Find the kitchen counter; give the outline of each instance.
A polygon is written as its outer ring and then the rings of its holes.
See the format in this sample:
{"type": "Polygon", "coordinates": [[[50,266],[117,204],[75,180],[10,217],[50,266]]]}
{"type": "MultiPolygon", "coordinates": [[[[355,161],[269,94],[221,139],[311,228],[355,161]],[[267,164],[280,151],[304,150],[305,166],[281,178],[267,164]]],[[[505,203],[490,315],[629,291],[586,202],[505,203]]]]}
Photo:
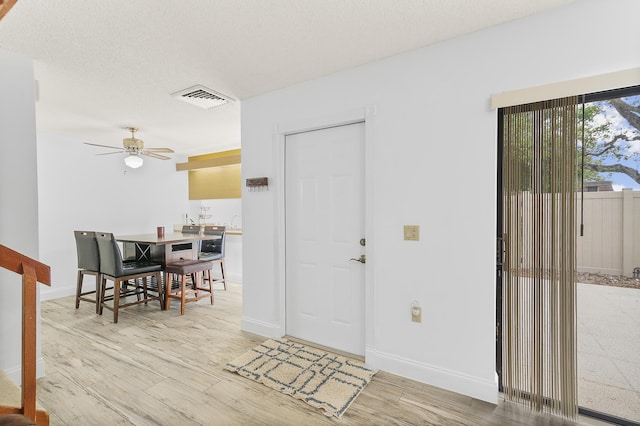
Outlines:
{"type": "MultiPolygon", "coordinates": [[[[229,229],[227,226],[226,233],[229,235],[242,235],[242,229],[229,229]]],[[[182,228],[183,224],[174,224],[174,232],[180,232],[182,228]]],[[[198,226],[212,225],[213,224],[206,223],[208,224],[202,224],[198,226]]],[[[197,226],[199,225],[194,225],[197,226]]]]}

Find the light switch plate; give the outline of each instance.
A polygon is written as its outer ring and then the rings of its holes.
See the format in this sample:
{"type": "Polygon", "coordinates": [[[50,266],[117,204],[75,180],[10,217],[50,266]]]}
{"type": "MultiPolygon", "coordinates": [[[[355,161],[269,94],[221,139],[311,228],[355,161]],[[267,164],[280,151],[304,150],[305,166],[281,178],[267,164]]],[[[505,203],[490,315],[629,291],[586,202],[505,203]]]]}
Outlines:
{"type": "Polygon", "coordinates": [[[404,240],[411,241],[419,241],[420,239],[420,232],[419,225],[404,225],[404,240]]]}

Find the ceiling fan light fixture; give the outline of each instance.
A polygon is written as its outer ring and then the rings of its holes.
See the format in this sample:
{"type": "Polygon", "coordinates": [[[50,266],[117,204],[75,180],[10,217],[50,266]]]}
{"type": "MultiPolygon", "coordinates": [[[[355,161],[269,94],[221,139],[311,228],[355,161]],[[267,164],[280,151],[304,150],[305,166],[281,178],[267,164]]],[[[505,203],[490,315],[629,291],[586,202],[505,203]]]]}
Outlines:
{"type": "Polygon", "coordinates": [[[165,160],[170,160],[170,156],[162,155],[165,153],[174,153],[175,151],[169,148],[164,147],[150,148],[144,148],[144,143],[142,140],[135,138],[135,133],[139,130],[134,127],[129,127],[128,129],[131,133],[131,137],[123,139],[123,144],[122,148],[120,147],[84,142],[88,145],[111,149],[116,151],[96,154],[100,155],[118,154],[123,152],[129,154],[128,156],[124,158],[125,165],[131,168],[138,168],[142,166],[144,162],[140,155],[148,156],[156,159],[165,160]]]}
{"type": "Polygon", "coordinates": [[[126,165],[127,166],[131,168],[138,168],[142,166],[144,162],[143,159],[136,154],[130,154],[129,156],[125,157],[124,161],[126,165]]]}

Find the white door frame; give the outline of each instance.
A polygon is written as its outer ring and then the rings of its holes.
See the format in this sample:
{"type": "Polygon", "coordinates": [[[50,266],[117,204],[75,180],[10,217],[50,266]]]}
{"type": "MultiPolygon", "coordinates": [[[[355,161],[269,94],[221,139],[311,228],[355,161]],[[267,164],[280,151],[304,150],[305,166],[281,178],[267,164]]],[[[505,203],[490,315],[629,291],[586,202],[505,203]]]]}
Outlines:
{"type": "Polygon", "coordinates": [[[298,120],[288,123],[280,123],[274,126],[272,139],[274,146],[275,181],[272,188],[275,192],[274,215],[276,222],[276,226],[274,230],[274,240],[275,278],[277,283],[278,293],[275,299],[278,303],[279,327],[280,336],[286,335],[286,270],[285,266],[286,256],[286,243],[285,232],[286,228],[285,209],[285,141],[286,135],[343,125],[364,122],[365,131],[364,152],[364,162],[365,172],[364,181],[365,201],[364,212],[366,244],[365,251],[367,259],[367,263],[363,265],[365,269],[365,288],[364,301],[365,357],[375,345],[373,332],[374,316],[373,310],[375,298],[373,273],[375,257],[374,248],[374,233],[373,184],[374,180],[373,159],[374,144],[373,131],[375,125],[376,105],[368,105],[361,108],[305,120],[298,120]]]}

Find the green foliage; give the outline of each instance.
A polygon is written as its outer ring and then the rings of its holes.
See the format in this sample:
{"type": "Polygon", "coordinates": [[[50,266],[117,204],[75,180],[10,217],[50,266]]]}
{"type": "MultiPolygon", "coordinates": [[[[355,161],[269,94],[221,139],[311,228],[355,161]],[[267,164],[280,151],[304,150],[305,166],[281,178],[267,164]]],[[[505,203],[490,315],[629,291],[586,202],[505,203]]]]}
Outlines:
{"type": "MultiPolygon", "coordinates": [[[[580,125],[584,123],[584,127],[579,128],[578,153],[578,159],[580,166],[582,162],[583,148],[585,146],[584,159],[584,163],[601,164],[605,158],[597,153],[604,151],[604,147],[602,147],[600,141],[604,140],[604,136],[609,132],[610,122],[604,121],[600,124],[596,123],[595,117],[602,113],[602,109],[600,105],[592,103],[586,104],[584,110],[580,107],[579,114],[580,125]],[[584,130],[584,140],[582,138],[584,130]]],[[[578,179],[582,182],[582,174],[584,170],[584,181],[602,181],[609,177],[602,174],[592,169],[584,169],[578,166],[578,179]]]]}
{"type": "MultiPolygon", "coordinates": [[[[624,173],[640,185],[640,95],[589,103],[578,107],[577,152],[577,178],[579,183],[584,172],[584,181],[612,180],[612,173],[624,173]]],[[[505,121],[504,135],[506,140],[521,140],[520,145],[506,147],[510,144],[505,144],[505,154],[504,161],[515,161],[519,165],[512,170],[519,175],[519,187],[523,190],[535,190],[536,183],[531,181],[533,162],[539,167],[557,167],[558,163],[552,163],[559,158],[554,152],[548,139],[553,137],[555,129],[559,122],[557,117],[545,114],[537,115],[530,112],[522,112],[505,121]],[[535,128],[544,130],[542,138],[535,128]]],[[[549,190],[542,185],[537,189],[544,191],[549,190]]]]}
{"type": "Polygon", "coordinates": [[[597,172],[610,179],[613,172],[624,173],[640,185],[640,95],[622,98],[614,98],[606,101],[593,103],[598,108],[590,118],[585,112],[585,154],[589,154],[589,161],[585,161],[585,167],[597,172]]]}

